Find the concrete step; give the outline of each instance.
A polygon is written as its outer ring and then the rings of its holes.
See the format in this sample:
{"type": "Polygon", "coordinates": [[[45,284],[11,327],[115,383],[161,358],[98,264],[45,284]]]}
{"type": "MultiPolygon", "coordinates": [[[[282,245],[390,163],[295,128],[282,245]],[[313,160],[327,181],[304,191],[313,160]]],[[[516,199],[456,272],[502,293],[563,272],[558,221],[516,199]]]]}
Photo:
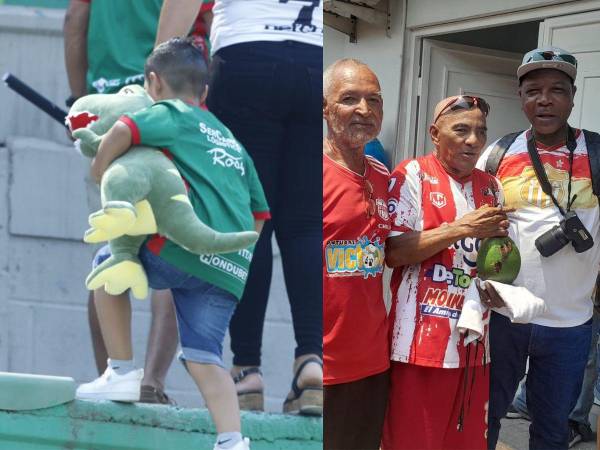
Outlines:
{"type": "Polygon", "coordinates": [[[58,405],[72,401],[75,397],[76,384],[72,378],[51,376],[0,372],[0,409],[11,411],[32,410],[46,408],[58,405]]]}

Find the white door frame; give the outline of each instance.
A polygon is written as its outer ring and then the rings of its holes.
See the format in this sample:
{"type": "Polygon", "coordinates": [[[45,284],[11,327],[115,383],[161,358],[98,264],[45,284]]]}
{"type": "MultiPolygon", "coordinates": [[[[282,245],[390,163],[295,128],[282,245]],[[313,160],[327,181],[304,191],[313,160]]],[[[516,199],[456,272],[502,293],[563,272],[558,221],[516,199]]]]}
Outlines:
{"type": "Polygon", "coordinates": [[[394,163],[412,157],[416,140],[417,114],[418,110],[417,99],[420,94],[419,78],[421,49],[422,39],[438,35],[486,28],[537,20],[542,20],[553,17],[579,13],[596,10],[600,10],[600,0],[577,0],[560,4],[490,15],[483,17],[477,17],[449,23],[414,28],[405,30],[402,72],[400,83],[400,97],[398,111],[398,121],[395,148],[393,158],[394,163]]]}

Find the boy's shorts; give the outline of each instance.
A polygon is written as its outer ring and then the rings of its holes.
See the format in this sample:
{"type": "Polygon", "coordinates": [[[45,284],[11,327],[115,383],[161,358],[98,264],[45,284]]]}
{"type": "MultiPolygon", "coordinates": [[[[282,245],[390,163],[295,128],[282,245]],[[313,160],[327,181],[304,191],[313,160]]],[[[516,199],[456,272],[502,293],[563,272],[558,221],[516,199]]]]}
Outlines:
{"type": "MultiPolygon", "coordinates": [[[[139,257],[146,272],[150,287],[154,289],[171,289],[174,300],[181,347],[180,359],[203,364],[212,364],[224,367],[222,359],[222,348],[224,339],[230,320],[238,302],[235,296],[229,292],[182,271],[148,250],[144,245],[140,251],[139,257]]],[[[110,256],[110,249],[108,244],[99,250],[94,258],[93,267],[97,266],[110,256]]]]}

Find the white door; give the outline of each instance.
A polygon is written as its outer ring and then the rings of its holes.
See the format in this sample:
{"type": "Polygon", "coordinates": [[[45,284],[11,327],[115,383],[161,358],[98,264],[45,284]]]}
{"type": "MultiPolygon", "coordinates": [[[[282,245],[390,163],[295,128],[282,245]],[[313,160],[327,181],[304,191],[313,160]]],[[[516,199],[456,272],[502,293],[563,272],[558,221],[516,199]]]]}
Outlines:
{"type": "Polygon", "coordinates": [[[505,134],[527,128],[529,124],[521,110],[518,94],[518,83],[516,77],[516,72],[523,55],[424,39],[423,50],[420,102],[415,151],[416,156],[428,153],[432,150],[433,146],[429,137],[428,129],[432,120],[435,106],[440,100],[449,96],[460,94],[476,95],[484,98],[489,103],[491,108],[487,123],[488,129],[488,144],[505,134]]]}
{"type": "Polygon", "coordinates": [[[575,99],[575,105],[568,122],[574,127],[585,128],[593,131],[600,132],[600,10],[586,13],[563,16],[545,20],[540,26],[539,45],[554,45],[569,51],[578,59],[578,72],[575,84],[577,88],[575,99]]]}

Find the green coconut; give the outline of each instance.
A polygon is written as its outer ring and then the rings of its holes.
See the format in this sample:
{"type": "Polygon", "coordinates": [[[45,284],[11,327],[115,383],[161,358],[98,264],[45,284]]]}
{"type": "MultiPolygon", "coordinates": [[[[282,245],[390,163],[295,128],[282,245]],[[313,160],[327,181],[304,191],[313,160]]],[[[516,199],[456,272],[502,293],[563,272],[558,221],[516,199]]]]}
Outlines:
{"type": "Polygon", "coordinates": [[[484,280],[491,280],[507,284],[511,284],[516,278],[520,270],[521,264],[521,260],[520,253],[514,241],[508,237],[496,237],[494,238],[487,238],[482,241],[479,249],[476,263],[479,277],[484,280]]]}

